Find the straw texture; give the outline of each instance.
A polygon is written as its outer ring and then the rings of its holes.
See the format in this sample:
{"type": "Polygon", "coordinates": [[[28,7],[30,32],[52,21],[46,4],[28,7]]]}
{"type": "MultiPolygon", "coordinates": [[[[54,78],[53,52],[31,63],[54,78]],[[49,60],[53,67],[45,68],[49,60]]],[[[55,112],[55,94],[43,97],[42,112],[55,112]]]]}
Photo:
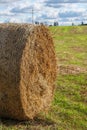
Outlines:
{"type": "Polygon", "coordinates": [[[54,50],[53,41],[51,37],[47,28],[43,26],[38,26],[26,24],[0,24],[0,117],[8,117],[13,119],[24,120],[33,119],[39,112],[43,111],[48,110],[49,107],[52,100],[55,86],[56,72],[56,59],[54,50]]]}

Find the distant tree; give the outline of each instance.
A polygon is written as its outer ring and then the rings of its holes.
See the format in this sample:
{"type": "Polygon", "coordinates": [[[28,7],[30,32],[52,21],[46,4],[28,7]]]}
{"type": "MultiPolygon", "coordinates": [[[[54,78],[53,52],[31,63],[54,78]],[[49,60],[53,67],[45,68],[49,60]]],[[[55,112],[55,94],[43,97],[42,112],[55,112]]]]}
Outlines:
{"type": "Polygon", "coordinates": [[[54,22],[54,26],[58,26],[59,25],[58,22],[54,22]]]}
{"type": "Polygon", "coordinates": [[[81,25],[84,25],[84,22],[82,20],[81,25]]]}
{"type": "Polygon", "coordinates": [[[37,21],[35,21],[35,24],[39,24],[39,22],[37,21]]]}
{"type": "Polygon", "coordinates": [[[72,23],[72,26],[74,26],[74,23],[72,23]]]}

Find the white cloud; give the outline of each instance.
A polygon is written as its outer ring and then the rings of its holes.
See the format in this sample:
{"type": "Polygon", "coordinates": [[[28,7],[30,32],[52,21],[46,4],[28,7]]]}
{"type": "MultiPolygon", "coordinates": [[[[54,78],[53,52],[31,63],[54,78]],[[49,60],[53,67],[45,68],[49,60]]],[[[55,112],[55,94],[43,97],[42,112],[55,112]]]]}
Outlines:
{"type": "MultiPolygon", "coordinates": [[[[75,22],[77,23],[82,21],[83,18],[85,20],[87,16],[86,6],[87,4],[82,3],[81,5],[79,2],[78,4],[78,0],[76,0],[77,2],[77,3],[73,3],[75,1],[75,0],[71,0],[71,3],[73,4],[67,3],[68,2],[70,1],[68,0],[65,1],[63,0],[33,0],[33,3],[32,0],[1,0],[0,3],[0,22],[8,21],[11,22],[29,22],[33,21],[31,19],[32,13],[31,15],[32,10],[31,9],[33,6],[34,10],[34,20],[37,21],[47,21],[52,22],[57,21],[61,24],[65,23],[67,24],[71,24],[71,22],[75,22]],[[64,2],[67,2],[65,3],[67,4],[62,3],[64,2]]],[[[79,1],[81,2],[81,0],[79,1]]],[[[84,1],[85,3],[85,0],[84,1]]]]}
{"type": "Polygon", "coordinates": [[[3,4],[8,3],[19,1],[21,0],[0,0],[0,3],[5,3],[3,4]]]}

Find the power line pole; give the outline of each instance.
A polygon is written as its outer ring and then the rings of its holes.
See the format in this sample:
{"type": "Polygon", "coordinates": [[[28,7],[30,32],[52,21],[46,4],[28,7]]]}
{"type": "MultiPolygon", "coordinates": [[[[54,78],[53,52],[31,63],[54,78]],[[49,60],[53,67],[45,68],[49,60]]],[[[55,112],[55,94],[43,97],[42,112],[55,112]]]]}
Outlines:
{"type": "Polygon", "coordinates": [[[34,24],[34,9],[32,7],[32,24],[34,24]]]}
{"type": "Polygon", "coordinates": [[[32,7],[31,11],[32,19],[32,24],[34,24],[34,13],[36,13],[36,12],[41,10],[36,10],[32,7]]]}

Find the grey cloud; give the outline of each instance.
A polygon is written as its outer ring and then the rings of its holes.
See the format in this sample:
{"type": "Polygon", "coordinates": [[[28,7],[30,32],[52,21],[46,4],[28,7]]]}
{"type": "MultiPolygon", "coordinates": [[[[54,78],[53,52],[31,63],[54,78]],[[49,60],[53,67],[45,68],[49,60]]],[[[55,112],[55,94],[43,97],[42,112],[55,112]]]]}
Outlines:
{"type": "Polygon", "coordinates": [[[48,16],[45,14],[44,14],[38,18],[41,19],[45,19],[43,20],[50,19],[48,20],[52,19],[50,20],[54,19],[55,19],[55,18],[48,16]]]}
{"type": "Polygon", "coordinates": [[[32,11],[32,6],[28,6],[30,7],[21,8],[21,9],[17,7],[12,9],[11,12],[14,13],[28,13],[32,11]]]}
{"type": "Polygon", "coordinates": [[[21,1],[19,0],[0,0],[0,3],[3,4],[9,3],[12,2],[10,3],[17,1],[21,1]]]}
{"type": "Polygon", "coordinates": [[[6,17],[10,16],[11,17],[16,15],[14,14],[10,14],[4,13],[0,13],[0,17],[6,17]]]}
{"type": "Polygon", "coordinates": [[[59,8],[64,7],[64,4],[68,4],[71,3],[69,4],[78,3],[87,3],[87,0],[53,0],[55,1],[51,0],[46,0],[45,2],[44,0],[44,5],[48,7],[59,8]]]}
{"type": "Polygon", "coordinates": [[[56,17],[46,16],[48,15],[44,14],[41,16],[37,18],[41,19],[45,19],[52,20],[58,19],[62,21],[67,21],[72,18],[76,18],[81,19],[78,17],[82,16],[82,14],[74,12],[67,12],[69,13],[65,12],[67,13],[58,13],[60,14],[56,17]]]}
{"type": "Polygon", "coordinates": [[[46,0],[45,3],[51,4],[64,3],[87,3],[87,0],[53,0],[55,1],[51,0],[46,0]]]}
{"type": "Polygon", "coordinates": [[[56,3],[57,4],[51,3],[47,4],[49,3],[45,3],[45,6],[56,8],[59,8],[64,7],[64,4],[60,4],[56,3]]]}
{"type": "Polygon", "coordinates": [[[63,18],[67,17],[65,18],[69,17],[67,18],[71,17],[73,18],[74,17],[81,17],[82,15],[82,13],[81,12],[77,12],[69,11],[71,12],[59,13],[59,17],[63,18]]]}

